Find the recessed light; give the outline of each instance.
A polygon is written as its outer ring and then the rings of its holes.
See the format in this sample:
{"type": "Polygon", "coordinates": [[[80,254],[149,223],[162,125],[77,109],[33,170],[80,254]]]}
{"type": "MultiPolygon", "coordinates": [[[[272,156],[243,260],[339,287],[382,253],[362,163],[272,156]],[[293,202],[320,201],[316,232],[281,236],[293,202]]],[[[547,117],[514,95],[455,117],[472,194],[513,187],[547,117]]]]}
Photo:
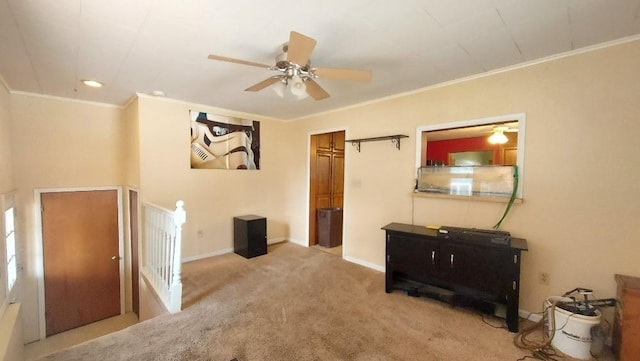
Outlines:
{"type": "Polygon", "coordinates": [[[151,95],[159,97],[164,97],[165,95],[165,93],[163,91],[159,90],[155,90],[151,92],[151,95]]]}
{"type": "Polygon", "coordinates": [[[90,87],[99,88],[103,86],[103,84],[97,81],[93,80],[82,80],[83,84],[84,84],[90,87]]]}

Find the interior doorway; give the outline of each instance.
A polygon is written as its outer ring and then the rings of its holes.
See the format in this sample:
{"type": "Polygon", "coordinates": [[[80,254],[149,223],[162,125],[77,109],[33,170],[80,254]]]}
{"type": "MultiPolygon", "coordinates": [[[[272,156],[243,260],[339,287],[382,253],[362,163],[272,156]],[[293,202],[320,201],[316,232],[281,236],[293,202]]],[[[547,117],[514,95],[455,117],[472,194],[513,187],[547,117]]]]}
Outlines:
{"type": "Polygon", "coordinates": [[[121,244],[119,191],[114,189],[109,190],[55,191],[40,193],[43,261],[44,318],[47,337],[52,335],[97,321],[121,314],[122,309],[120,248],[121,244]]]}
{"type": "MultiPolygon", "coordinates": [[[[345,159],[344,155],[345,145],[345,130],[334,132],[312,135],[310,139],[310,157],[309,162],[310,166],[309,207],[309,233],[308,237],[310,246],[318,245],[318,227],[317,210],[321,208],[344,208],[344,173],[345,159]]],[[[341,225],[343,220],[340,220],[341,225]]]]}

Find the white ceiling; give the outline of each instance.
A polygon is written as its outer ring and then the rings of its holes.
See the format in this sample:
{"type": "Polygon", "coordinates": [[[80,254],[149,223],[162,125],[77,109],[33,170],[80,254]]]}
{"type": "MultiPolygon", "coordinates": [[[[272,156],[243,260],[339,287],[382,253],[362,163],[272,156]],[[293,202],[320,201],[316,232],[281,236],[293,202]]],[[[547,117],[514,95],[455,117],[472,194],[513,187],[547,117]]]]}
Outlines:
{"type": "Polygon", "coordinates": [[[266,0],[0,0],[0,74],[11,90],[122,105],[135,94],[161,90],[170,98],[283,119],[291,119],[397,94],[610,41],[640,34],[640,0],[376,0],[266,0]],[[244,89],[276,73],[255,67],[209,60],[208,54],[215,54],[272,65],[292,29],[319,41],[311,58],[313,66],[371,69],[373,73],[373,82],[365,83],[323,79],[317,81],[332,97],[319,102],[310,98],[299,101],[282,100],[269,88],[253,94],[244,89]],[[81,79],[95,79],[106,84],[102,89],[88,88],[81,84],[81,79]]]}

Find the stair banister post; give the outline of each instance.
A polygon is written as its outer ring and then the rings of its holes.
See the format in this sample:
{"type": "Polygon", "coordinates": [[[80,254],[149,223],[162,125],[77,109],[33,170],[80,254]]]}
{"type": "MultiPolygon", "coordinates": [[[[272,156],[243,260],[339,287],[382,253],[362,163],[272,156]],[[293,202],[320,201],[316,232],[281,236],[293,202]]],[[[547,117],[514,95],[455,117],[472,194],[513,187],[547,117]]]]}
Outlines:
{"type": "Polygon", "coordinates": [[[170,312],[175,313],[181,311],[181,298],[182,294],[181,273],[181,254],[182,232],[182,226],[186,221],[186,212],[183,207],[185,203],[181,200],[176,202],[176,209],[174,212],[175,232],[176,230],[173,257],[173,269],[172,280],[170,288],[171,290],[170,294],[171,300],[170,299],[171,308],[170,312]]]}

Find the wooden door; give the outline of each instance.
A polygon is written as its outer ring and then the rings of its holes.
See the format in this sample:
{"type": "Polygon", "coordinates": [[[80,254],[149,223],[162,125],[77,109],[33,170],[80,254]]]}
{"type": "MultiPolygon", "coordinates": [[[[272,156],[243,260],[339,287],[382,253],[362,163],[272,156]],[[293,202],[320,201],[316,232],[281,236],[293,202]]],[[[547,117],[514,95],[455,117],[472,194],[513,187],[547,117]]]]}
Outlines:
{"type": "Polygon", "coordinates": [[[41,193],[44,273],[46,332],[47,336],[120,314],[120,295],[118,209],[117,190],[106,190],[102,191],[90,191],[41,193]]]}
{"type": "Polygon", "coordinates": [[[517,163],[517,148],[507,148],[503,149],[503,165],[516,165],[517,163]]]}
{"type": "Polygon", "coordinates": [[[134,313],[139,316],[139,281],[140,277],[139,272],[139,263],[138,240],[138,196],[137,192],[133,190],[129,190],[129,217],[131,249],[131,263],[132,285],[132,308],[134,313]]]}
{"type": "Polygon", "coordinates": [[[318,243],[317,236],[317,209],[333,207],[343,208],[344,190],[344,161],[345,131],[314,135],[311,137],[310,162],[310,191],[309,224],[309,245],[314,245],[318,243]]]}

